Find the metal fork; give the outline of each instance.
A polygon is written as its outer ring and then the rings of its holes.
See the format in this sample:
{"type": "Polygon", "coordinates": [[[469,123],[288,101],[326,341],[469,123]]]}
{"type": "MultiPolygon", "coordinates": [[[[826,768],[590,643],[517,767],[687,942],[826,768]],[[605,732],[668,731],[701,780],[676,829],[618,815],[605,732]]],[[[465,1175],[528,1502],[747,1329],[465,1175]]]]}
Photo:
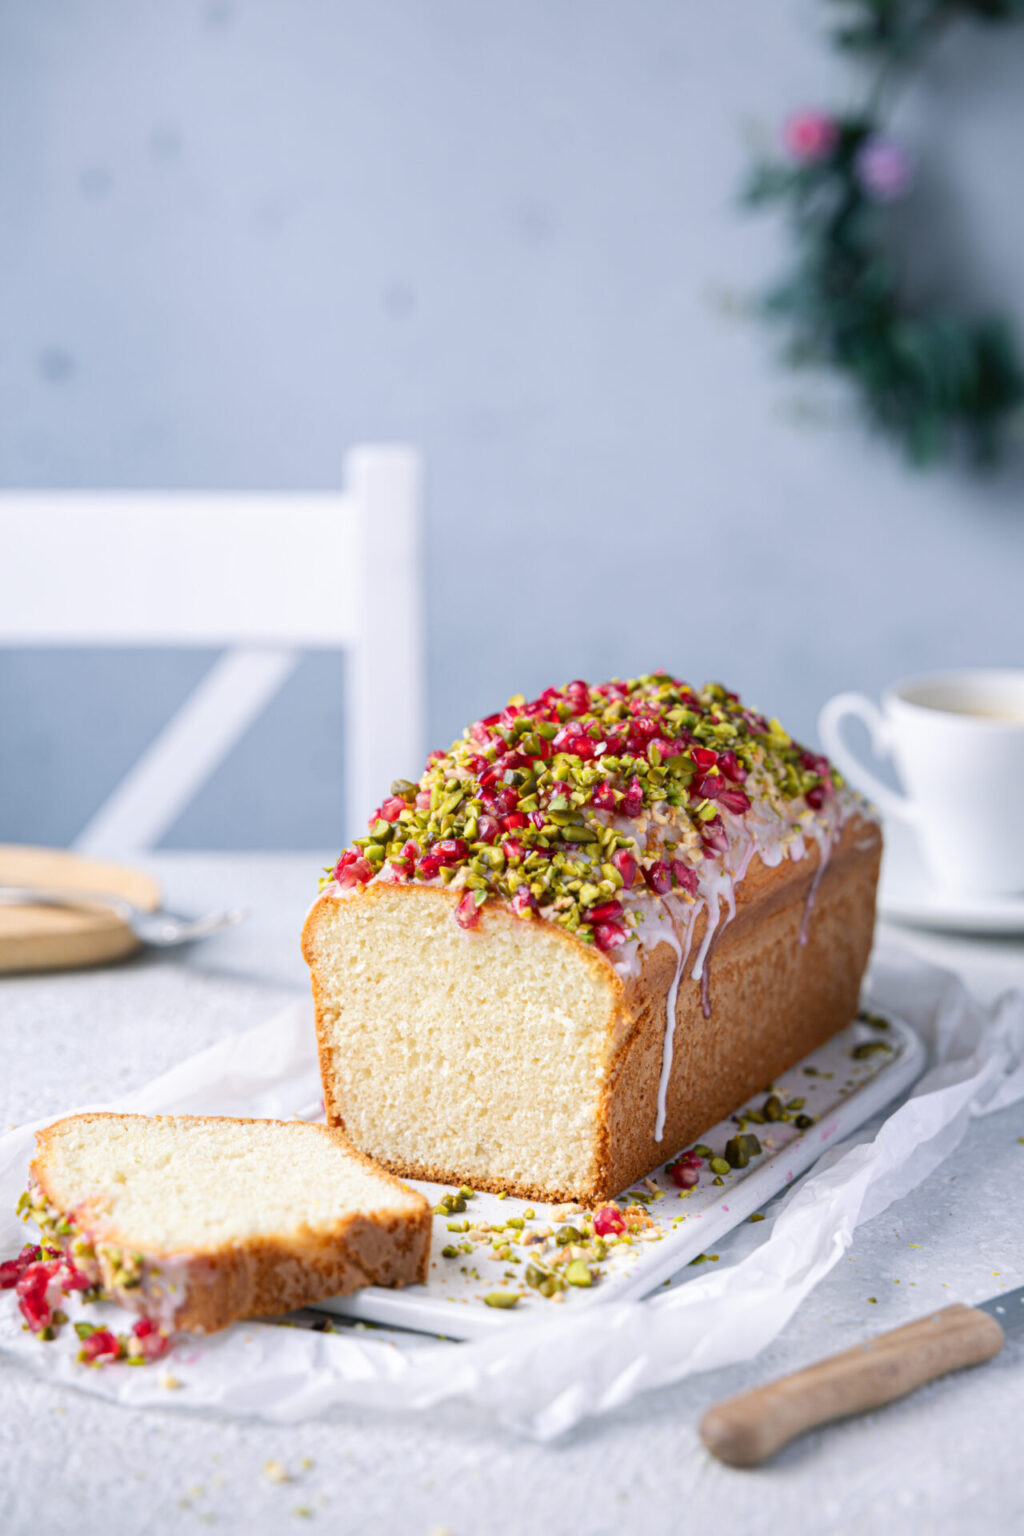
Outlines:
{"type": "Polygon", "coordinates": [[[0,906],[44,905],[65,908],[100,905],[110,910],[133,931],[143,943],[158,947],[171,947],[204,938],[218,930],[238,923],[248,915],[246,909],[229,909],[193,919],[164,910],[148,911],[139,908],[118,895],[105,892],[0,885],[0,906]]]}

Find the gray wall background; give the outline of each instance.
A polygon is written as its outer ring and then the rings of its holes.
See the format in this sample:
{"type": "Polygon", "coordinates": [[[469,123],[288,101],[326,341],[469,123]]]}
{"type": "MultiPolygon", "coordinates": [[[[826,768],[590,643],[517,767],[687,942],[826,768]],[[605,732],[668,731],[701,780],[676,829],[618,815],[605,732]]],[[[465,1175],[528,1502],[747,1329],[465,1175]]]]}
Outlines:
{"type": "MultiPolygon", "coordinates": [[[[823,698],[845,686],[875,690],[893,675],[954,663],[1024,664],[1024,485],[1019,464],[981,485],[956,468],[918,477],[860,431],[833,382],[780,369],[770,336],[738,314],[734,298],[768,278],[787,251],[777,226],[738,211],[735,196],[751,147],[796,106],[850,101],[858,84],[823,46],[824,3],[670,0],[205,0],[0,0],[0,483],[9,486],[319,488],[337,485],[344,446],[359,439],[409,439],[423,446],[429,472],[430,736],[439,745],[515,691],[663,665],[695,681],[720,676],[809,739],[823,698]]],[[[922,154],[919,194],[902,215],[919,228],[914,281],[945,285],[961,302],[1009,309],[1024,333],[1024,196],[1024,28],[950,34],[898,120],[922,154]]],[[[211,659],[208,655],[0,652],[0,840],[69,840],[211,659]]],[[[167,838],[171,846],[332,846],[340,828],[342,658],[309,657],[286,691],[167,838]]]]}

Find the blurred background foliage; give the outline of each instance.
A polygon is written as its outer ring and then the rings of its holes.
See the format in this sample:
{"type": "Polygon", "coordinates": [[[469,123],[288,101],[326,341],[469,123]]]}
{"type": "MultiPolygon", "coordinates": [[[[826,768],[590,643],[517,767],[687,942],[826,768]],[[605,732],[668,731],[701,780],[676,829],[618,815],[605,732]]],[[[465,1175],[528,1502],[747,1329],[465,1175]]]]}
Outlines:
{"type": "Polygon", "coordinates": [[[1024,420],[1024,369],[1011,327],[999,315],[960,316],[944,293],[916,302],[908,296],[888,214],[889,206],[914,195],[914,158],[884,127],[894,98],[910,72],[923,64],[936,39],[955,21],[1015,22],[1024,19],[1024,0],[830,0],[830,8],[842,12],[829,31],[835,46],[861,58],[874,71],[863,110],[851,115],[808,109],[789,117],[784,132],[785,159],[756,165],[744,191],[748,205],[781,204],[787,210],[798,250],[792,272],[761,295],[761,313],[788,326],[787,358],[792,364],[823,363],[843,372],[853,383],[869,421],[900,443],[913,463],[927,465],[961,442],[977,465],[992,465],[1004,447],[1007,425],[1024,420]]]}

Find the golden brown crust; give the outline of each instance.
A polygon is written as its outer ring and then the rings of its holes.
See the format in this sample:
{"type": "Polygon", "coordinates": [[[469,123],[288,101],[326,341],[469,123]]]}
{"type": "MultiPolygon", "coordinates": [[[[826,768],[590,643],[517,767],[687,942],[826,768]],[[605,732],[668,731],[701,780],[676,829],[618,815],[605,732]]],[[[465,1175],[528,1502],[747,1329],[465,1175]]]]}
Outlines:
{"type": "MultiPolygon", "coordinates": [[[[426,1282],[432,1227],[432,1211],[427,1200],[354,1146],[338,1128],[310,1127],[335,1140],[345,1153],[413,1199],[413,1209],[369,1216],[356,1211],[304,1232],[261,1237],[199,1250],[187,1255],[147,1252],[145,1262],[158,1268],[161,1263],[178,1266],[184,1258],[185,1296],[174,1312],[173,1327],[189,1331],[214,1332],[241,1318],[276,1315],[372,1284],[396,1287],[426,1282]]],[[[47,1179],[47,1157],[60,1127],[77,1122],[151,1120],[223,1122],[290,1127],[289,1123],[241,1117],[143,1116],[96,1113],[64,1118],[36,1133],[37,1149],[29,1173],[48,1201],[59,1206],[47,1179]]],[[[132,1236],[94,1216],[78,1207],[76,1227],[98,1242],[137,1251],[132,1236]]]]}
{"type": "MultiPolygon", "coordinates": [[[[664,1133],[660,1141],[654,1139],[668,995],[678,958],[668,942],[644,951],[640,973],[624,983],[603,954],[583,946],[560,927],[545,925],[572,947],[575,956],[602,968],[609,990],[609,1052],[612,1064],[595,1129],[597,1173],[591,1185],[565,1188],[474,1176],[475,1187],[537,1200],[596,1203],[610,1198],[689,1144],[849,1022],[856,1013],[862,976],[871,947],[881,842],[877,823],[855,814],[848,818],[819,882],[804,944],[801,939],[808,896],[821,860],[816,844],[804,859],[769,868],[756,856],[736,893],[736,916],[714,940],[709,972],[711,1016],[703,1017],[700,982],[687,975],[679,984],[664,1133]]],[[[317,950],[334,898],[326,895],[311,909],[303,932],[303,953],[311,967],[320,1065],[329,1124],[345,1128],[340,1106],[334,1096],[327,1026],[327,999],[317,973],[317,950]]],[[[454,1167],[377,1159],[401,1177],[458,1185],[466,1181],[465,1172],[454,1167]]],[[[406,887],[372,885],[344,899],[363,902],[406,887]]],[[[708,920],[702,913],[695,924],[687,973],[691,972],[708,920]]],[[[438,898],[453,904],[456,898],[444,888],[436,888],[438,898]]]]}

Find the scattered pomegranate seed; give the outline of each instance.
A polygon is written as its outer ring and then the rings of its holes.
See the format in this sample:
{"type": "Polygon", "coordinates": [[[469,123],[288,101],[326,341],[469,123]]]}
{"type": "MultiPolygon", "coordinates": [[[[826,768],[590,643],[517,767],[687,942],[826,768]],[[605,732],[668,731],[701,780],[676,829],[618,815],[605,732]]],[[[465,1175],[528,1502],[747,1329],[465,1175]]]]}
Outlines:
{"type": "Polygon", "coordinates": [[[429,811],[431,802],[431,795],[430,791],[420,791],[417,795],[415,803],[417,809],[429,811]]]}
{"type": "Polygon", "coordinates": [[[144,1358],[151,1361],[160,1357],[169,1349],[170,1340],[151,1318],[142,1317],[134,1323],[132,1332],[139,1341],[144,1358]]]}
{"type": "Polygon", "coordinates": [[[487,814],[480,816],[478,821],[477,836],[478,840],[488,844],[494,843],[500,829],[499,820],[495,817],[487,814]]]}
{"type": "Polygon", "coordinates": [[[66,1260],[64,1272],[61,1278],[61,1288],[67,1294],[78,1291],[90,1290],[94,1283],[89,1276],[75,1266],[71,1261],[66,1260]]]}
{"type": "Polygon", "coordinates": [[[747,771],[739,761],[734,751],[730,749],[720,754],[717,765],[724,776],[734,783],[743,784],[748,776],[747,771]]]}
{"type": "Polygon", "coordinates": [[[506,787],[497,792],[493,797],[493,807],[496,815],[503,816],[513,812],[518,803],[519,795],[513,787],[506,787]]]}
{"type": "Polygon", "coordinates": [[[707,773],[695,778],[690,789],[690,796],[693,800],[704,798],[713,800],[718,798],[725,789],[725,783],[721,776],[707,773]]]}
{"type": "Polygon", "coordinates": [[[827,795],[823,785],[817,785],[808,790],[805,797],[809,806],[814,810],[818,810],[822,809],[827,799],[827,795]]]}
{"type": "Polygon", "coordinates": [[[589,908],[583,915],[586,922],[593,924],[606,922],[610,920],[619,919],[623,916],[623,909],[620,902],[616,900],[611,900],[600,905],[589,908]]]}
{"type": "Polygon", "coordinates": [[[718,805],[734,814],[743,815],[750,809],[751,803],[749,798],[743,790],[736,788],[722,790],[718,796],[718,805]]]}
{"type": "Polygon", "coordinates": [[[342,888],[349,888],[356,884],[366,883],[372,879],[374,871],[367,858],[356,855],[343,868],[341,859],[335,871],[335,879],[342,888]]]}
{"type": "Polygon", "coordinates": [[[701,824],[700,832],[706,858],[717,852],[725,852],[728,847],[728,838],[720,816],[716,816],[711,820],[701,824]]]}
{"type": "Polygon", "coordinates": [[[523,845],[518,839],[512,838],[507,838],[502,845],[507,860],[520,861],[524,858],[525,851],[523,845]]]}
{"type": "Polygon", "coordinates": [[[806,770],[810,771],[831,782],[831,766],[828,759],[822,755],[804,751],[801,757],[801,766],[806,770]]]}
{"type": "Polygon", "coordinates": [[[634,776],[628,784],[626,793],[621,806],[622,813],[627,817],[638,817],[643,808],[643,790],[638,778],[634,776]]]}
{"type": "Polygon", "coordinates": [[[591,803],[595,808],[605,810],[614,810],[616,806],[616,796],[611,784],[606,782],[601,782],[595,786],[591,796],[591,803]]]}
{"type": "Polygon", "coordinates": [[[455,914],[457,923],[464,929],[469,930],[474,929],[478,926],[480,917],[480,907],[476,901],[476,893],[470,890],[459,903],[455,914]]]}
{"type": "Polygon", "coordinates": [[[622,877],[625,889],[633,886],[637,869],[637,862],[633,855],[624,849],[619,849],[612,855],[611,862],[622,877]]]}
{"type": "Polygon", "coordinates": [[[379,812],[385,821],[392,823],[397,820],[402,811],[406,809],[406,802],[401,797],[393,796],[384,800],[379,812]]]}
{"type": "Polygon", "coordinates": [[[51,1283],[61,1267],[61,1260],[32,1263],[24,1271],[15,1288],[19,1309],[31,1329],[36,1333],[48,1327],[52,1320],[52,1313],[47,1294],[51,1283]]]}
{"type": "Polygon", "coordinates": [[[527,911],[534,912],[539,911],[539,904],[536,898],[526,885],[521,885],[511,898],[511,908],[517,915],[521,915],[527,911]]]}
{"type": "Polygon", "coordinates": [[[518,812],[514,812],[501,817],[501,828],[506,831],[514,831],[523,828],[527,825],[527,817],[524,813],[518,812]]]}
{"type": "Polygon", "coordinates": [[[696,870],[679,859],[674,859],[671,864],[671,871],[677,885],[692,895],[696,894],[698,887],[698,876],[696,870]]]}
{"type": "Polygon", "coordinates": [[[619,1235],[627,1231],[627,1223],[621,1211],[616,1206],[605,1206],[600,1208],[594,1213],[593,1224],[594,1233],[600,1236],[619,1235]]]}
{"type": "Polygon", "coordinates": [[[29,1266],[39,1262],[42,1256],[42,1250],[38,1245],[26,1244],[15,1258],[0,1264],[0,1289],[13,1289],[29,1266]]]}
{"type": "Polygon", "coordinates": [[[442,839],[435,843],[431,850],[432,855],[443,865],[448,865],[460,862],[466,858],[468,851],[468,845],[464,839],[458,837],[442,839]]]}
{"type": "Polygon", "coordinates": [[[698,767],[705,770],[715,765],[718,759],[718,753],[713,749],[701,746],[693,746],[690,753],[693,760],[698,767]]]}
{"type": "Polygon", "coordinates": [[[681,1188],[694,1188],[699,1182],[700,1175],[698,1169],[680,1159],[668,1166],[666,1170],[672,1182],[681,1188]]]}
{"type": "Polygon", "coordinates": [[[416,867],[417,871],[426,880],[434,879],[438,874],[441,866],[441,860],[431,853],[419,859],[416,867]]]}
{"type": "Polygon", "coordinates": [[[601,923],[594,926],[593,931],[596,944],[603,951],[607,951],[619,946],[625,942],[626,938],[625,930],[617,924],[611,923],[601,923]]]}
{"type": "Polygon", "coordinates": [[[656,860],[652,865],[642,868],[643,877],[649,888],[657,894],[664,894],[671,890],[671,875],[668,865],[662,860],[656,860]]]}
{"type": "Polygon", "coordinates": [[[106,1329],[100,1329],[83,1339],[79,1353],[79,1359],[89,1363],[101,1360],[117,1360],[121,1354],[120,1342],[114,1333],[106,1329]]]}
{"type": "Polygon", "coordinates": [[[529,814],[530,821],[535,828],[539,829],[543,828],[546,823],[546,818],[543,812],[538,810],[529,814]]]}

